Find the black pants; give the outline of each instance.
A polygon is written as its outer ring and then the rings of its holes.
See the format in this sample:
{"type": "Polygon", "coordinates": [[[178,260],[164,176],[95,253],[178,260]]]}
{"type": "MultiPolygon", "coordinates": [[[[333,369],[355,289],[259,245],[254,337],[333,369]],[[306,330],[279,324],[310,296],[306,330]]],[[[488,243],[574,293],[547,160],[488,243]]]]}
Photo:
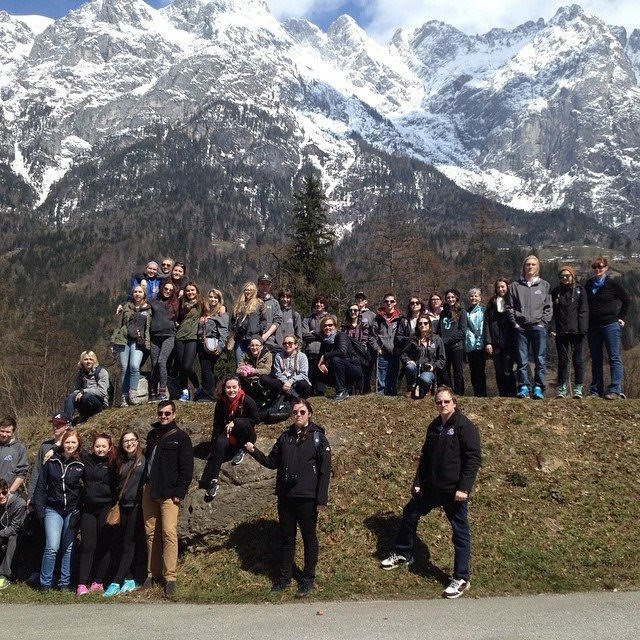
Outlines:
{"type": "Polygon", "coordinates": [[[373,350],[369,347],[369,362],[366,366],[362,367],[363,376],[361,386],[363,394],[371,393],[372,389],[372,379],[376,376],[377,368],[377,351],[373,350]]]}
{"type": "Polygon", "coordinates": [[[133,579],[140,583],[146,575],[146,541],[143,522],[141,505],[137,505],[120,508],[121,520],[117,535],[112,536],[114,542],[112,556],[116,561],[115,573],[112,582],[122,585],[124,579],[133,579]]]}
{"type": "Polygon", "coordinates": [[[464,353],[462,348],[452,348],[445,346],[445,351],[446,361],[444,369],[442,371],[442,383],[453,388],[454,394],[464,396],[464,386],[463,363],[464,353]],[[451,370],[453,370],[453,381],[452,383],[451,370]]]}
{"type": "Polygon", "coordinates": [[[194,366],[197,348],[197,340],[175,340],[175,346],[176,360],[180,373],[179,373],[181,389],[187,389],[189,381],[196,389],[199,385],[198,375],[195,372],[194,366]]]}
{"type": "Polygon", "coordinates": [[[359,390],[360,388],[362,377],[362,369],[360,363],[354,360],[348,358],[338,357],[333,357],[328,365],[329,374],[324,378],[335,386],[336,394],[350,389],[353,385],[359,390]]]}
{"type": "Polygon", "coordinates": [[[95,506],[85,506],[81,516],[80,525],[81,540],[78,579],[78,584],[88,585],[90,576],[94,582],[103,583],[111,560],[112,533],[114,528],[106,524],[106,518],[111,504],[95,506]]]}
{"type": "Polygon", "coordinates": [[[212,450],[211,455],[205,467],[201,481],[201,486],[207,488],[212,480],[219,478],[220,470],[223,463],[230,460],[236,455],[246,442],[256,442],[256,437],[255,430],[237,425],[233,428],[232,433],[236,440],[236,444],[232,446],[225,432],[216,436],[212,443],[212,450]]]}
{"type": "Polygon", "coordinates": [[[297,526],[300,527],[304,548],[303,582],[314,583],[319,550],[316,528],[317,522],[317,504],[315,499],[278,497],[278,511],[281,539],[280,562],[280,582],[290,582],[292,575],[292,571],[295,555],[295,549],[297,526]]]}
{"type": "Polygon", "coordinates": [[[471,381],[475,397],[487,397],[486,378],[486,373],[485,369],[486,361],[486,355],[484,350],[476,350],[467,353],[467,361],[469,365],[471,381]]]}
{"type": "Polygon", "coordinates": [[[215,354],[207,353],[201,343],[198,343],[197,351],[201,369],[201,388],[203,397],[214,400],[215,392],[215,365],[220,356],[215,354]]]}
{"type": "Polygon", "coordinates": [[[516,393],[516,379],[514,369],[515,358],[512,349],[498,349],[494,348],[492,356],[498,390],[501,397],[515,397],[516,393]]]}
{"type": "Polygon", "coordinates": [[[327,386],[323,374],[319,371],[318,366],[320,354],[308,353],[307,355],[309,366],[309,378],[311,383],[313,396],[324,396],[326,391],[327,386]]]}
{"type": "Polygon", "coordinates": [[[558,384],[566,384],[569,358],[570,352],[572,352],[572,360],[574,371],[574,384],[583,384],[584,373],[583,368],[583,351],[584,335],[572,334],[557,334],[555,339],[558,357],[558,384]]]}
{"type": "Polygon", "coordinates": [[[274,376],[261,376],[261,384],[266,387],[275,395],[279,395],[283,394],[288,396],[292,396],[291,391],[294,391],[297,396],[303,398],[308,398],[312,392],[312,386],[307,381],[303,380],[298,381],[293,384],[288,394],[283,391],[283,382],[274,376]]]}

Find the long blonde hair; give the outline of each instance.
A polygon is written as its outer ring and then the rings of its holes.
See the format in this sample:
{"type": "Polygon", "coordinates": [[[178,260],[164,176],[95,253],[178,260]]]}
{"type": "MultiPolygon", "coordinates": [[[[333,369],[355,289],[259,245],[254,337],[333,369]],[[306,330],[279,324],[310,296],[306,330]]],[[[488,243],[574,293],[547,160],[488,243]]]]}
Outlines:
{"type": "Polygon", "coordinates": [[[262,301],[257,296],[257,286],[255,282],[249,281],[244,283],[242,290],[235,303],[233,309],[234,316],[237,318],[246,316],[257,311],[262,306],[262,301]],[[253,291],[253,295],[247,302],[245,299],[244,292],[246,288],[251,288],[253,291]]]}

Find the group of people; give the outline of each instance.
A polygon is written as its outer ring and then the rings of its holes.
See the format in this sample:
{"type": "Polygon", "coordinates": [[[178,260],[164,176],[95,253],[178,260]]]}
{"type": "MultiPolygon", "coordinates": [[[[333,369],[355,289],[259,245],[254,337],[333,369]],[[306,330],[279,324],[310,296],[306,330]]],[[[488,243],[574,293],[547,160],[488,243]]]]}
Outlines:
{"type": "MultiPolygon", "coordinates": [[[[204,297],[195,283],[185,279],[185,264],[168,259],[148,264],[145,272],[133,276],[129,299],[117,308],[118,324],[112,336],[113,349],[120,359],[120,385],[123,405],[143,401],[137,392],[141,366],[147,356],[151,358],[149,402],[170,399],[169,374],[173,370],[180,384],[174,399],[212,402],[215,395],[215,365],[225,350],[234,354],[241,388],[257,402],[262,415],[287,416],[291,400],[325,394],[328,386],[335,388],[335,399],[341,400],[354,393],[397,395],[399,378],[405,377],[407,397],[422,397],[437,385],[450,385],[459,396],[465,393],[464,367],[467,362],[474,396],[487,396],[486,360],[492,358],[499,395],[543,399],[546,389],[548,336],[554,337],[558,356],[557,396],[624,398],[621,335],[631,299],[618,280],[609,276],[607,259],[599,255],[592,263],[593,276],[581,285],[572,265],[560,266],[555,287],[540,277],[540,260],[532,255],[525,259],[518,279],[497,278],[486,306],[479,287],[468,290],[466,306],[457,288],[432,293],[426,301],[412,295],[405,314],[400,313],[394,294],[385,294],[381,308],[370,310],[366,294],[358,291],[341,320],[329,311],[327,299],[320,294],[313,299],[311,313],[303,318],[293,307],[293,292],[287,287],[272,296],[272,277],[265,272],[254,282],[245,283],[230,312],[226,308],[222,292],[214,287],[204,297]],[[593,370],[588,390],[584,389],[583,345],[587,338],[593,370]],[[605,388],[602,350],[606,349],[610,366],[610,382],[605,388]],[[569,384],[569,362],[573,365],[573,385],[569,384]],[[200,364],[200,379],[195,368],[196,355],[200,364]],[[535,374],[530,379],[530,356],[535,374]]],[[[113,389],[108,373],[91,351],[82,354],[74,390],[67,396],[60,415],[70,422],[76,409],[82,420],[108,406],[113,389]]]]}

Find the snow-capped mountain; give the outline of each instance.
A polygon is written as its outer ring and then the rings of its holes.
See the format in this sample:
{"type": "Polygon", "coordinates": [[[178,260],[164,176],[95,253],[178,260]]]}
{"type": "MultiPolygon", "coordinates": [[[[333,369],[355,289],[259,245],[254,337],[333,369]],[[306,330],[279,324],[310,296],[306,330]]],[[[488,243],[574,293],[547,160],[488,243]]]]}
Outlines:
{"type": "Polygon", "coordinates": [[[611,27],[575,5],[561,9],[550,21],[529,22],[513,30],[495,29],[481,36],[470,36],[440,22],[430,22],[413,31],[399,30],[386,46],[374,42],[349,16],[341,16],[325,33],[304,19],[278,23],[261,0],[176,0],[159,11],[140,0],[93,0],[36,33],[22,21],[0,11],[0,63],[5,71],[0,82],[0,160],[36,190],[41,203],[49,196],[62,219],[70,218],[81,199],[74,191],[84,186],[72,168],[103,161],[107,148],[111,154],[149,135],[149,126],[186,127],[208,141],[201,162],[211,164],[236,156],[275,167],[280,162],[282,174],[290,177],[307,162],[320,167],[345,227],[353,221],[351,196],[345,188],[359,168],[360,140],[388,152],[403,154],[433,164],[461,186],[522,209],[539,210],[572,205],[613,227],[634,221],[640,199],[640,88],[640,32],[611,27]],[[286,141],[276,150],[241,119],[228,124],[229,104],[258,111],[287,129],[286,141]],[[52,192],[52,186],[66,175],[67,185],[52,192]],[[196,118],[203,123],[199,128],[188,124],[196,118]]]}

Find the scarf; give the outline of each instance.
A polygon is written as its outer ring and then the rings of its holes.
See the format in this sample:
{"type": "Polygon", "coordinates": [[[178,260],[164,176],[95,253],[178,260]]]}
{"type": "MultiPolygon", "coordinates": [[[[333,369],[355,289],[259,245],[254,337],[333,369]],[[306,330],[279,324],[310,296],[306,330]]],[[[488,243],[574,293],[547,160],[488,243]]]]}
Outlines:
{"type": "Polygon", "coordinates": [[[334,331],[328,335],[324,335],[323,339],[322,340],[324,343],[333,345],[334,344],[337,333],[337,331],[334,331]]]}
{"type": "Polygon", "coordinates": [[[591,286],[592,290],[592,294],[595,295],[598,291],[604,284],[606,280],[608,274],[604,274],[600,279],[593,277],[593,281],[591,286]]]}
{"type": "Polygon", "coordinates": [[[245,396],[244,390],[240,388],[237,393],[235,397],[231,399],[225,394],[223,394],[223,400],[229,416],[232,416],[242,402],[245,396]]]}

